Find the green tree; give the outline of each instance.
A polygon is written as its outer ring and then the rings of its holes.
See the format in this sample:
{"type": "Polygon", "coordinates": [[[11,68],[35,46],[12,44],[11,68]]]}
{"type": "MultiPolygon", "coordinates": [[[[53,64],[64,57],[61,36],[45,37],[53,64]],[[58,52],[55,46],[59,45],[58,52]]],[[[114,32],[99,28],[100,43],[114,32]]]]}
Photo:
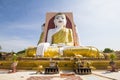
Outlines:
{"type": "Polygon", "coordinates": [[[110,60],[109,65],[110,65],[112,69],[109,71],[113,72],[118,71],[116,67],[116,62],[115,64],[114,60],[116,57],[115,53],[111,53],[110,56],[110,60]]]}
{"type": "Polygon", "coordinates": [[[0,46],[0,51],[2,48],[0,44],[0,46]]]}
{"type": "Polygon", "coordinates": [[[12,61],[15,62],[17,61],[18,57],[15,53],[14,53],[12,57],[12,61]]]}
{"type": "Polygon", "coordinates": [[[103,52],[106,53],[110,53],[115,51],[109,48],[105,48],[103,52]]]}
{"type": "Polygon", "coordinates": [[[22,50],[16,53],[19,54],[25,53],[26,49],[22,50]]]}
{"type": "Polygon", "coordinates": [[[116,56],[115,53],[111,53],[110,55],[110,59],[112,62],[115,58],[116,60],[116,56]]]}

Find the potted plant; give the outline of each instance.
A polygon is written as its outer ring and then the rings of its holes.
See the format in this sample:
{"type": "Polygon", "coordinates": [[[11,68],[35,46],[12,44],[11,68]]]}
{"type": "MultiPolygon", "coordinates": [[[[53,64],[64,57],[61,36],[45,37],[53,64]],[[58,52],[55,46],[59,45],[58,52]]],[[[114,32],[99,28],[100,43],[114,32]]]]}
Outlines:
{"type": "Polygon", "coordinates": [[[109,57],[110,57],[110,61],[109,64],[111,67],[112,68],[111,71],[112,72],[116,71],[116,65],[114,61],[116,57],[117,56],[113,53],[111,53],[109,57]]]}
{"type": "Polygon", "coordinates": [[[16,68],[18,63],[18,59],[17,61],[18,56],[14,53],[12,57],[12,62],[11,67],[12,71],[9,72],[12,73],[16,72],[16,68]]]}

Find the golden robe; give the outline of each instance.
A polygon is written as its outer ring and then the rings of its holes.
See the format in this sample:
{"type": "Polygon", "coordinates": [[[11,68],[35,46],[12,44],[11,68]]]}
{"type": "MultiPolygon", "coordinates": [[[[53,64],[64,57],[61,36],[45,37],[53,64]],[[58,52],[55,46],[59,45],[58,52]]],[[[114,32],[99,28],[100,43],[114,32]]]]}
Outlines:
{"type": "Polygon", "coordinates": [[[44,41],[43,40],[44,35],[43,37],[44,33],[43,31],[40,36],[40,38],[38,42],[38,44],[44,41]]]}
{"type": "Polygon", "coordinates": [[[56,33],[52,36],[52,44],[56,44],[63,43],[66,45],[74,46],[72,45],[74,45],[73,42],[73,34],[71,29],[66,28],[62,28],[61,30],[56,33]]]}

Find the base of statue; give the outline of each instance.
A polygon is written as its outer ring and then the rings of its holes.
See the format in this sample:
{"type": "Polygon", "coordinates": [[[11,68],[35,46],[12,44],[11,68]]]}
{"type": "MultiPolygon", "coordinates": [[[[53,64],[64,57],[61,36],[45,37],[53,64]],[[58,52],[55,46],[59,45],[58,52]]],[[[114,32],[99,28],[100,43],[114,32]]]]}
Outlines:
{"type": "Polygon", "coordinates": [[[76,69],[75,68],[75,73],[78,74],[82,75],[91,74],[91,69],[90,68],[86,68],[80,67],[76,69]]]}
{"type": "Polygon", "coordinates": [[[59,73],[59,69],[56,67],[46,67],[45,70],[45,74],[55,74],[59,73]]]}

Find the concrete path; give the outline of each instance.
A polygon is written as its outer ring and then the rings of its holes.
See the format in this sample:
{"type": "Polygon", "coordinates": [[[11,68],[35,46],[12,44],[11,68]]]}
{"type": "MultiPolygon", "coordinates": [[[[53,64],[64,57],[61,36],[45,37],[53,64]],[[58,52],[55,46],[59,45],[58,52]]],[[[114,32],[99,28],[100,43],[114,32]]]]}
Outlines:
{"type": "Polygon", "coordinates": [[[97,71],[98,70],[94,71],[93,70],[93,74],[99,76],[108,78],[114,80],[120,80],[120,71],[116,72],[105,71],[101,70],[97,71]]]}
{"type": "MultiPolygon", "coordinates": [[[[53,75],[47,74],[36,74],[36,71],[24,71],[20,70],[19,72],[13,73],[8,73],[8,70],[0,70],[0,80],[25,80],[31,76],[60,76],[60,74],[51,74],[53,75]]],[[[76,75],[79,76],[84,80],[120,80],[120,72],[117,72],[109,73],[105,71],[92,71],[93,74],[89,75],[76,75]]],[[[70,71],[62,72],[62,71],[59,73],[70,73],[70,71]]]]}

